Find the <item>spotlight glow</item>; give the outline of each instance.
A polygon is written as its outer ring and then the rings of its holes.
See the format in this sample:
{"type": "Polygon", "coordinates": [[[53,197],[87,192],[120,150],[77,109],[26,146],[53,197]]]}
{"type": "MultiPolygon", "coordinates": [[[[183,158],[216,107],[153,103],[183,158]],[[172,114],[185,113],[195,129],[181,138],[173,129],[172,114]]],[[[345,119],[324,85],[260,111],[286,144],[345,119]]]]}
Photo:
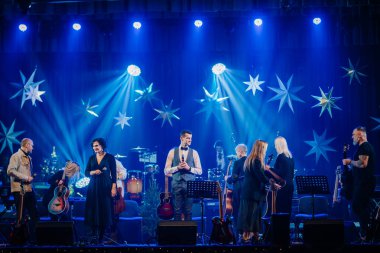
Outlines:
{"type": "Polygon", "coordinates": [[[262,19],[258,18],[257,17],[254,21],[254,24],[259,27],[260,26],[261,26],[263,22],[262,19]]]}
{"type": "Polygon", "coordinates": [[[127,68],[128,75],[129,73],[131,76],[135,76],[135,77],[140,75],[141,74],[141,70],[138,66],[134,65],[129,65],[127,68]]]}
{"type": "Polygon", "coordinates": [[[316,25],[319,25],[321,22],[322,21],[321,18],[317,17],[313,19],[313,23],[316,25]]]}
{"type": "Polygon", "coordinates": [[[221,63],[219,63],[215,64],[212,68],[212,72],[216,75],[219,75],[223,73],[226,70],[226,66],[225,65],[221,63]]]}
{"type": "Polygon", "coordinates": [[[19,26],[18,27],[21,32],[25,32],[27,29],[27,25],[25,24],[19,24],[19,26]]]}
{"type": "Polygon", "coordinates": [[[140,29],[142,25],[141,22],[135,21],[137,22],[133,22],[133,27],[138,30],[139,29],[140,29]]]}
{"type": "Polygon", "coordinates": [[[202,20],[195,20],[194,23],[194,25],[198,28],[202,26],[203,24],[202,20]]]}
{"type": "Polygon", "coordinates": [[[77,31],[79,31],[81,29],[81,25],[78,23],[74,23],[72,26],[73,29],[77,31]]]}

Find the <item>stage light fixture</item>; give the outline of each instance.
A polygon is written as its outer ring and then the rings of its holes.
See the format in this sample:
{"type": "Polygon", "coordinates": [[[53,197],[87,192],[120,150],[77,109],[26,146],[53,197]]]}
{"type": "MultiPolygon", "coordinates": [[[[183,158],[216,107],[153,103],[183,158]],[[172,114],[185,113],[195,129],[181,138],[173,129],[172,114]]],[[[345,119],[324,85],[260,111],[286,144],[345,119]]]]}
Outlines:
{"type": "Polygon", "coordinates": [[[133,65],[129,65],[127,68],[128,75],[129,73],[131,76],[135,76],[136,77],[140,75],[141,73],[141,69],[137,66],[132,64],[133,65]]]}
{"type": "Polygon", "coordinates": [[[21,32],[25,32],[27,29],[27,25],[22,23],[21,25],[20,23],[18,27],[21,32]]]}
{"type": "Polygon", "coordinates": [[[212,67],[212,71],[215,75],[219,75],[223,73],[226,69],[226,66],[222,63],[218,63],[216,64],[212,67]]]}
{"type": "Polygon", "coordinates": [[[194,21],[194,25],[198,28],[200,28],[203,24],[202,20],[197,19],[197,20],[194,21]]]}
{"type": "Polygon", "coordinates": [[[317,17],[316,16],[313,20],[313,22],[315,25],[319,25],[321,22],[322,21],[321,18],[317,17]]]}
{"type": "Polygon", "coordinates": [[[254,20],[254,24],[259,27],[260,26],[261,26],[263,22],[261,18],[257,18],[254,20]]]}
{"type": "Polygon", "coordinates": [[[81,25],[78,23],[74,23],[72,27],[74,30],[79,31],[81,29],[81,25]]]}
{"type": "Polygon", "coordinates": [[[133,26],[136,30],[140,29],[142,25],[141,22],[137,21],[135,21],[134,23],[133,21],[133,26]]]}

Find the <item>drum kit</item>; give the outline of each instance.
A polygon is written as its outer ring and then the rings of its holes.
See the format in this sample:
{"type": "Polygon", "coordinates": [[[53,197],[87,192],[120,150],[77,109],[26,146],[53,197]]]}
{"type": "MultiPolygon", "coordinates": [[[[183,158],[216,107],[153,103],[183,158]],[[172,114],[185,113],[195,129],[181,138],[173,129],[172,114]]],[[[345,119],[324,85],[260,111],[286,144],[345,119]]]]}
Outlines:
{"type": "Polygon", "coordinates": [[[126,187],[127,193],[130,199],[137,200],[141,200],[141,196],[145,194],[145,187],[150,179],[151,180],[156,181],[155,176],[159,171],[159,166],[156,164],[157,160],[157,152],[150,152],[148,148],[144,148],[138,146],[138,147],[130,149],[130,151],[138,154],[139,158],[139,162],[143,163],[143,170],[128,170],[127,174],[127,178],[126,187]]]}

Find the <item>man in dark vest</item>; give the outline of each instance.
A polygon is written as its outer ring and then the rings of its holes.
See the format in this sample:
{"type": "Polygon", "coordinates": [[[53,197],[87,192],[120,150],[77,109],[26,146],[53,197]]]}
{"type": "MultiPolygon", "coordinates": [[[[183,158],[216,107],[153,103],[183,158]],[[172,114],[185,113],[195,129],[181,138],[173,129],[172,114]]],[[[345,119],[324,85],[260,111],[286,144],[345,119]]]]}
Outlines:
{"type": "Polygon", "coordinates": [[[174,196],[174,209],[175,211],[174,220],[182,220],[182,214],[185,220],[192,220],[192,209],[193,199],[187,197],[187,181],[191,181],[195,180],[195,175],[202,175],[202,168],[198,152],[196,150],[189,148],[192,141],[192,133],[188,130],[181,130],[180,139],[181,142],[179,147],[172,148],[169,152],[167,158],[164,171],[165,175],[172,176],[172,193],[174,196]]]}

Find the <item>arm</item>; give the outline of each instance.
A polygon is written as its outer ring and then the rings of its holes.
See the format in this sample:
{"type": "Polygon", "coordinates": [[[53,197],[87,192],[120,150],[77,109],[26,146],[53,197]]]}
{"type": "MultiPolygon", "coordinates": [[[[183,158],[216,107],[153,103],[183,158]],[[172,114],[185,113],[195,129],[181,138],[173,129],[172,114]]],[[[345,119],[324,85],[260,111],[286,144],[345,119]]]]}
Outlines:
{"type": "Polygon", "coordinates": [[[193,155],[195,167],[191,167],[190,170],[190,172],[197,175],[201,175],[202,174],[202,170],[201,163],[199,155],[197,151],[193,150],[193,155]]]}
{"type": "Polygon", "coordinates": [[[365,155],[359,155],[359,160],[355,161],[350,159],[343,159],[343,163],[344,165],[348,165],[350,164],[354,166],[354,167],[361,168],[366,168],[368,165],[369,156],[365,155]]]}
{"type": "Polygon", "coordinates": [[[172,167],[172,163],[174,156],[174,149],[171,149],[168,154],[166,161],[164,170],[164,174],[167,176],[171,176],[174,173],[178,171],[178,166],[172,167]]]}
{"type": "Polygon", "coordinates": [[[112,184],[111,195],[113,197],[115,197],[117,193],[116,188],[116,162],[114,156],[110,155],[109,156],[109,167],[112,180],[112,184]]]}
{"type": "Polygon", "coordinates": [[[14,155],[12,155],[7,169],[7,173],[8,175],[16,178],[22,180],[29,181],[30,179],[30,177],[29,176],[19,172],[17,169],[19,168],[20,164],[20,160],[14,155]]]}

